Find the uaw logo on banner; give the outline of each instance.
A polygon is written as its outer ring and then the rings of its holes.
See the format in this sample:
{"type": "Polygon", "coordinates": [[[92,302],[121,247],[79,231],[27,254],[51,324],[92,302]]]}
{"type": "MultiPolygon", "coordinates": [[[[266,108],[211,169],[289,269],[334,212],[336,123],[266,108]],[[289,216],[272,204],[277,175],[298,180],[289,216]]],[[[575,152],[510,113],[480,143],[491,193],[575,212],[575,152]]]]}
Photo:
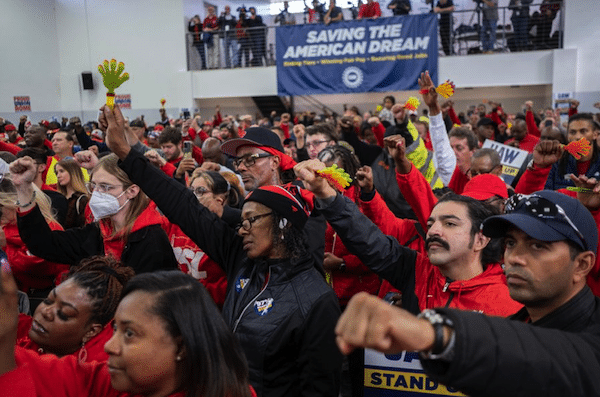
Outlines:
{"type": "Polygon", "coordinates": [[[29,96],[15,96],[14,99],[15,112],[18,112],[31,111],[31,107],[30,98],[29,96]]]}
{"type": "Polygon", "coordinates": [[[502,178],[507,184],[511,184],[519,172],[519,171],[528,158],[529,152],[503,144],[487,139],[482,146],[482,148],[490,148],[498,152],[502,166],[502,178]]]}
{"type": "Polygon", "coordinates": [[[365,349],[364,397],[383,397],[404,396],[411,397],[426,396],[463,396],[465,395],[450,387],[443,385],[427,376],[421,366],[418,353],[414,352],[405,352],[395,355],[386,355],[370,349],[365,349]]]}
{"type": "Polygon", "coordinates": [[[438,20],[436,14],[424,14],[340,22],[328,25],[303,25],[283,26],[276,28],[276,47],[278,95],[294,95],[414,90],[419,88],[417,82],[421,72],[429,70],[433,80],[437,84],[438,56],[438,20]]]}

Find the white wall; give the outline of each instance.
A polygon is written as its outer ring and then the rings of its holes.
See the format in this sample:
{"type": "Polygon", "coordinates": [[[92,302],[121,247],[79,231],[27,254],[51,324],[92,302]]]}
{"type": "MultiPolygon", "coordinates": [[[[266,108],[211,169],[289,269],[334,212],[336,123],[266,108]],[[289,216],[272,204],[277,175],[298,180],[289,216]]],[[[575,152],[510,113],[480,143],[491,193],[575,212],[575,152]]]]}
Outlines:
{"type": "Polygon", "coordinates": [[[187,70],[185,44],[186,26],[184,22],[182,0],[128,0],[112,1],[90,0],[66,0],[20,1],[0,0],[9,7],[2,9],[9,25],[3,25],[3,31],[17,33],[21,39],[16,43],[13,35],[1,35],[0,45],[10,57],[2,57],[0,64],[2,74],[0,81],[0,115],[14,122],[19,118],[14,113],[12,97],[18,95],[31,95],[33,121],[57,115],[81,115],[85,120],[95,118],[98,108],[105,102],[105,90],[96,66],[105,59],[115,58],[124,62],[131,78],[117,90],[117,94],[131,94],[132,110],[125,110],[126,116],[157,115],[147,120],[157,120],[161,97],[165,97],[170,114],[176,115],[182,107],[192,108],[194,104],[191,92],[191,75],[187,70]],[[95,90],[82,90],[81,75],[83,71],[93,71],[95,90]]]}
{"type": "MultiPolygon", "coordinates": [[[[159,98],[166,97],[169,114],[176,116],[182,108],[202,108],[209,112],[214,102],[225,102],[225,98],[276,94],[276,68],[252,68],[228,71],[187,72],[185,40],[187,18],[197,13],[203,14],[204,2],[193,0],[0,0],[3,17],[2,31],[15,34],[0,34],[0,47],[4,56],[0,58],[0,115],[16,123],[19,115],[14,112],[13,96],[30,95],[34,121],[52,116],[83,115],[84,120],[94,118],[105,99],[105,91],[95,67],[104,59],[114,57],[124,62],[131,77],[117,92],[131,95],[133,110],[125,112],[131,117],[145,114],[149,122],[158,119],[159,98]],[[82,91],[80,75],[84,71],[93,71],[96,90],[82,91]]],[[[553,92],[572,92],[582,103],[581,110],[591,110],[594,102],[600,101],[597,56],[600,51],[600,0],[565,0],[567,9],[565,17],[565,50],[442,58],[439,65],[441,78],[452,78],[459,87],[485,87],[492,94],[492,87],[517,85],[528,86],[554,86],[553,92]]],[[[255,113],[252,103],[244,99],[231,106],[233,113],[255,113]]],[[[346,96],[342,99],[323,97],[323,102],[331,100],[332,107],[347,103],[364,101],[363,96],[346,96]]],[[[540,103],[552,100],[548,89],[545,96],[540,98],[540,103]]],[[[218,0],[209,2],[222,6],[229,2],[218,0]]],[[[243,2],[231,2],[233,10],[243,2]]],[[[482,100],[479,92],[473,101],[482,100]]],[[[376,103],[384,95],[376,94],[376,103]]]]}
{"type": "Polygon", "coordinates": [[[37,112],[46,112],[53,111],[59,108],[60,94],[60,60],[58,56],[58,41],[54,9],[55,0],[24,1],[0,0],[2,17],[2,32],[0,36],[0,47],[2,55],[0,59],[0,116],[7,117],[15,121],[13,96],[30,96],[32,109],[37,112]]]}
{"type": "Polygon", "coordinates": [[[598,61],[598,54],[600,54],[600,20],[598,16],[600,12],[600,2],[596,0],[566,0],[565,25],[566,29],[564,48],[577,49],[577,53],[570,61],[574,65],[576,80],[573,89],[576,98],[582,102],[581,111],[597,111],[592,105],[600,100],[600,81],[599,77],[600,67],[598,61]]]}

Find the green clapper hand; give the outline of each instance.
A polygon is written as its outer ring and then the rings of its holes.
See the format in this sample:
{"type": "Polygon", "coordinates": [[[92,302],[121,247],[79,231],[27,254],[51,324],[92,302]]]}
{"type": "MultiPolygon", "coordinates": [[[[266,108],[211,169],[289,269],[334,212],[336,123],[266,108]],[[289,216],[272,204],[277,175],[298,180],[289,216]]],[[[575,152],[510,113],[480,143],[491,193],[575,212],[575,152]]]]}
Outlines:
{"type": "Polygon", "coordinates": [[[105,59],[102,65],[98,65],[98,70],[103,78],[103,83],[107,90],[107,106],[112,109],[114,108],[114,97],[115,95],[114,90],[119,87],[123,83],[129,79],[129,73],[123,73],[125,66],[123,62],[117,63],[116,59],[112,58],[110,62],[105,59]]]}

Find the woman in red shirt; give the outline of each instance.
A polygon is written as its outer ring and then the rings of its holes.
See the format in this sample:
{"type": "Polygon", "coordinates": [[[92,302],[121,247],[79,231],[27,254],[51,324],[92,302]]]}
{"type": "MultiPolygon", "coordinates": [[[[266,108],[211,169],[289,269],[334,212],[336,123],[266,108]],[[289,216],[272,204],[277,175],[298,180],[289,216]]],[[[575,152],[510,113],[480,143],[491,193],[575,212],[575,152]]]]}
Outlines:
{"type": "Polygon", "coordinates": [[[108,357],[104,350],[104,343],[112,337],[112,328],[110,322],[113,317],[125,283],[134,275],[133,270],[108,256],[97,256],[82,261],[81,265],[73,269],[63,278],[63,282],[51,291],[46,298],[36,309],[33,316],[20,315],[17,339],[17,345],[42,354],[49,353],[59,357],[71,355],[77,358],[79,362],[106,361],[108,357]]]}
{"type": "Polygon", "coordinates": [[[10,273],[4,267],[1,274],[0,297],[0,388],[4,396],[164,396],[245,397],[256,396],[247,381],[248,370],[245,358],[237,342],[206,291],[195,279],[177,270],[142,274],[135,277],[128,282],[116,311],[113,337],[105,344],[105,350],[109,356],[108,363],[90,363],[78,364],[76,358],[69,356],[61,359],[49,355],[41,357],[30,351],[14,346],[17,306],[16,287],[10,273]]]}

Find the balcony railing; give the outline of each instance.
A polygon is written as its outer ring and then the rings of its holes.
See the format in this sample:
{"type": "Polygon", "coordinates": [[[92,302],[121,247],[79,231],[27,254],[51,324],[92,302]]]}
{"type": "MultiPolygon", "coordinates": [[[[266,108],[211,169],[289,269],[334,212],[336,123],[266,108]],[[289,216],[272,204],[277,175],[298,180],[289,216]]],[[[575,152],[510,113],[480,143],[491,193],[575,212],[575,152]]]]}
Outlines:
{"type": "MultiPolygon", "coordinates": [[[[531,15],[516,19],[513,10],[508,7],[499,7],[494,38],[490,25],[484,21],[483,10],[479,7],[474,9],[454,11],[451,15],[450,24],[440,23],[439,55],[443,56],[498,52],[515,52],[562,48],[563,44],[564,18],[564,7],[561,1],[530,5],[531,15]]],[[[188,70],[220,69],[229,68],[275,66],[275,25],[214,32],[208,38],[207,34],[187,33],[186,40],[188,70]]],[[[303,18],[296,18],[297,22],[303,18]]]]}

